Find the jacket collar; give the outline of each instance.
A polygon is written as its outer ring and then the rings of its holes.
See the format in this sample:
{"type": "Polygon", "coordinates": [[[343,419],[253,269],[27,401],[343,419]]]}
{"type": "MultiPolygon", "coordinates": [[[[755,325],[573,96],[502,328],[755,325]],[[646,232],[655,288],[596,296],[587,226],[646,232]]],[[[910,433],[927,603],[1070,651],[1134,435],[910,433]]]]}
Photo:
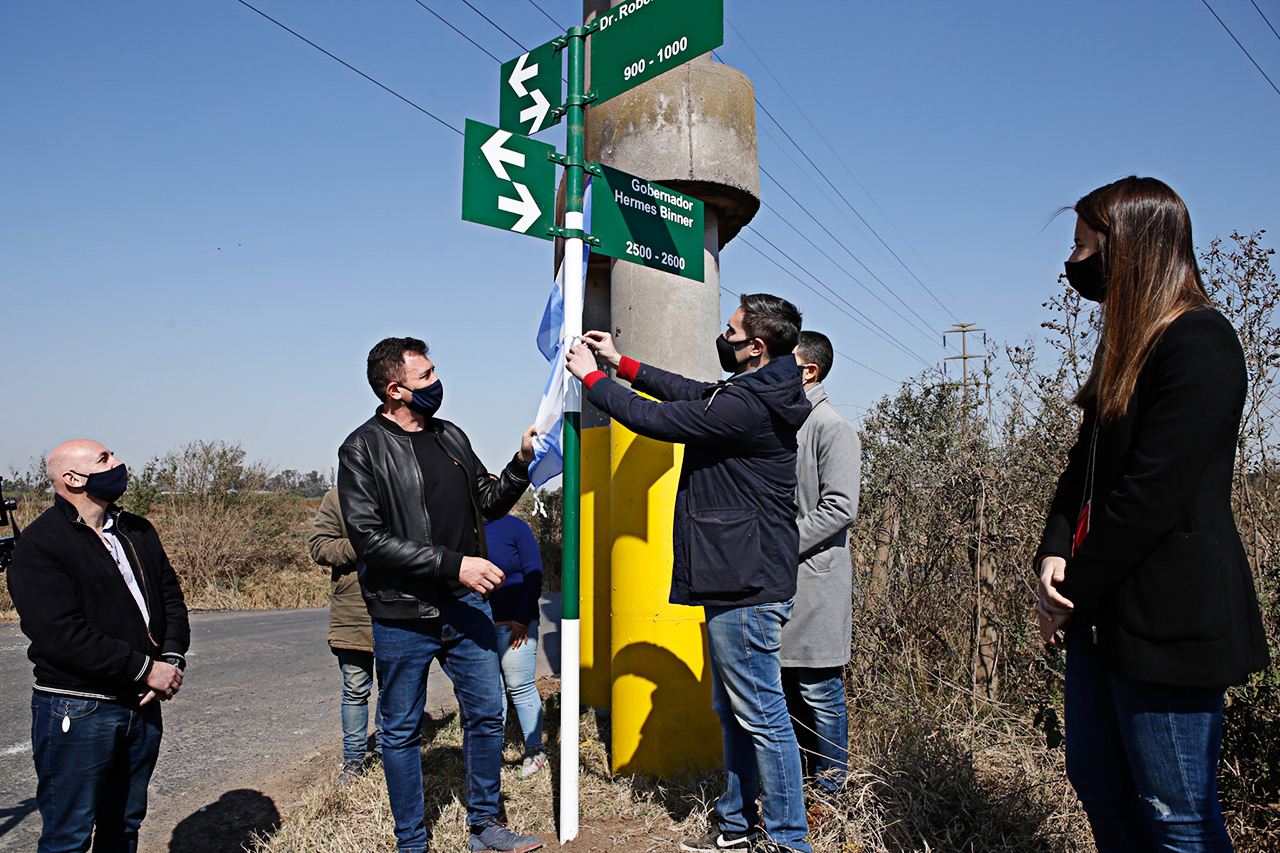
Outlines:
{"type": "MultiPolygon", "coordinates": [[[[68,520],[74,523],[84,523],[78,511],[73,504],[62,496],[55,493],[54,507],[67,517],[68,520]]],[[[114,519],[117,519],[122,509],[117,505],[113,503],[108,505],[107,510],[107,514],[114,519]]]]}
{"type": "MultiPolygon", "coordinates": [[[[372,421],[387,433],[394,436],[407,437],[417,434],[405,430],[399,425],[384,415],[380,406],[375,412],[372,421]]],[[[440,420],[434,416],[428,419],[423,432],[442,433],[442,426],[440,420]]]]}
{"type": "Polygon", "coordinates": [[[820,381],[805,389],[806,396],[812,407],[816,408],[820,403],[825,402],[829,399],[827,393],[820,381]]]}

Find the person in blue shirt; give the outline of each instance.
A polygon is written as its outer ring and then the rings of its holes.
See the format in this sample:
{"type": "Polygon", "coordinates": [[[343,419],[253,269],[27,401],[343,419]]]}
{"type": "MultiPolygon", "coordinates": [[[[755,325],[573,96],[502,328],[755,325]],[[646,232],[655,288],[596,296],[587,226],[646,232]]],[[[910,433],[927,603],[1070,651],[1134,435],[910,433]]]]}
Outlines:
{"type": "MultiPolygon", "coordinates": [[[[539,610],[543,573],[538,544],[528,524],[514,516],[508,515],[493,521],[485,521],[484,525],[490,560],[502,570],[505,576],[503,583],[489,595],[496,632],[501,672],[506,691],[515,707],[524,738],[525,751],[520,776],[527,777],[542,769],[547,761],[542,741],[542,701],[535,683],[539,610]]],[[[503,703],[503,720],[505,725],[506,702],[503,703]]]]}

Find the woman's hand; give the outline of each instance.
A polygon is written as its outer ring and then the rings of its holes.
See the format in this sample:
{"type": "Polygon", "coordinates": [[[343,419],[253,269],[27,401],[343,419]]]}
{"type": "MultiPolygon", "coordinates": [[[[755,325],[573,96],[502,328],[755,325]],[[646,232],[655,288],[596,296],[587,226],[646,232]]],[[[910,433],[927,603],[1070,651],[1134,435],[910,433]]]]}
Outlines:
{"type": "Polygon", "coordinates": [[[1041,562],[1041,571],[1038,590],[1037,612],[1040,632],[1045,643],[1056,648],[1065,649],[1065,639],[1060,632],[1074,612],[1074,604],[1059,593],[1055,586],[1065,579],[1066,560],[1057,556],[1047,556],[1041,562]]]}
{"type": "Polygon", "coordinates": [[[526,642],[528,635],[528,626],[515,622],[510,622],[510,648],[517,649],[526,642]]]}

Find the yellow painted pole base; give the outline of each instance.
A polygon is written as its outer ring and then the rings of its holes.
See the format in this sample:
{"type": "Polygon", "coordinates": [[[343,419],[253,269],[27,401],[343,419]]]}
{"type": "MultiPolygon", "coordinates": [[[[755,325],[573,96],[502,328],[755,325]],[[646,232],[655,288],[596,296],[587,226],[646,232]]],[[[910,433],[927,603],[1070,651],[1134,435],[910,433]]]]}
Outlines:
{"type": "Polygon", "coordinates": [[[672,566],[672,530],[675,496],[683,447],[639,437],[616,422],[612,424],[612,550],[610,568],[612,591],[612,763],[614,772],[652,774],[666,778],[681,770],[710,770],[723,764],[721,726],[711,707],[711,674],[702,609],[668,603],[672,566]]]}

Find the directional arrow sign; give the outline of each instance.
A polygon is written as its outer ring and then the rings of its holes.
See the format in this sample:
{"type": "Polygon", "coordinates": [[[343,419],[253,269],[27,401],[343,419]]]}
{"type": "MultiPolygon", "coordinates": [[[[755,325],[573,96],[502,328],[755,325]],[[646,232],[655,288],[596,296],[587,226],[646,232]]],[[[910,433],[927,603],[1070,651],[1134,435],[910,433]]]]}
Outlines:
{"type": "Polygon", "coordinates": [[[502,129],[523,135],[530,136],[558,123],[560,118],[552,118],[551,112],[563,105],[561,70],[562,59],[553,42],[548,42],[502,65],[500,71],[500,97],[499,124],[502,129]]]}
{"type": "Polygon", "coordinates": [[[640,264],[699,281],[704,280],[704,203],[668,188],[600,164],[604,180],[598,178],[593,191],[591,233],[601,241],[592,250],[611,257],[640,264]]]}
{"type": "Polygon", "coordinates": [[[462,219],[545,239],[553,239],[546,229],[554,224],[555,196],[555,165],[548,155],[554,154],[554,146],[468,119],[465,127],[462,219]]]}
{"type": "Polygon", "coordinates": [[[723,0],[629,0],[614,7],[596,19],[599,29],[591,34],[591,87],[599,102],[607,101],[625,91],[723,44],[723,0]]]}

